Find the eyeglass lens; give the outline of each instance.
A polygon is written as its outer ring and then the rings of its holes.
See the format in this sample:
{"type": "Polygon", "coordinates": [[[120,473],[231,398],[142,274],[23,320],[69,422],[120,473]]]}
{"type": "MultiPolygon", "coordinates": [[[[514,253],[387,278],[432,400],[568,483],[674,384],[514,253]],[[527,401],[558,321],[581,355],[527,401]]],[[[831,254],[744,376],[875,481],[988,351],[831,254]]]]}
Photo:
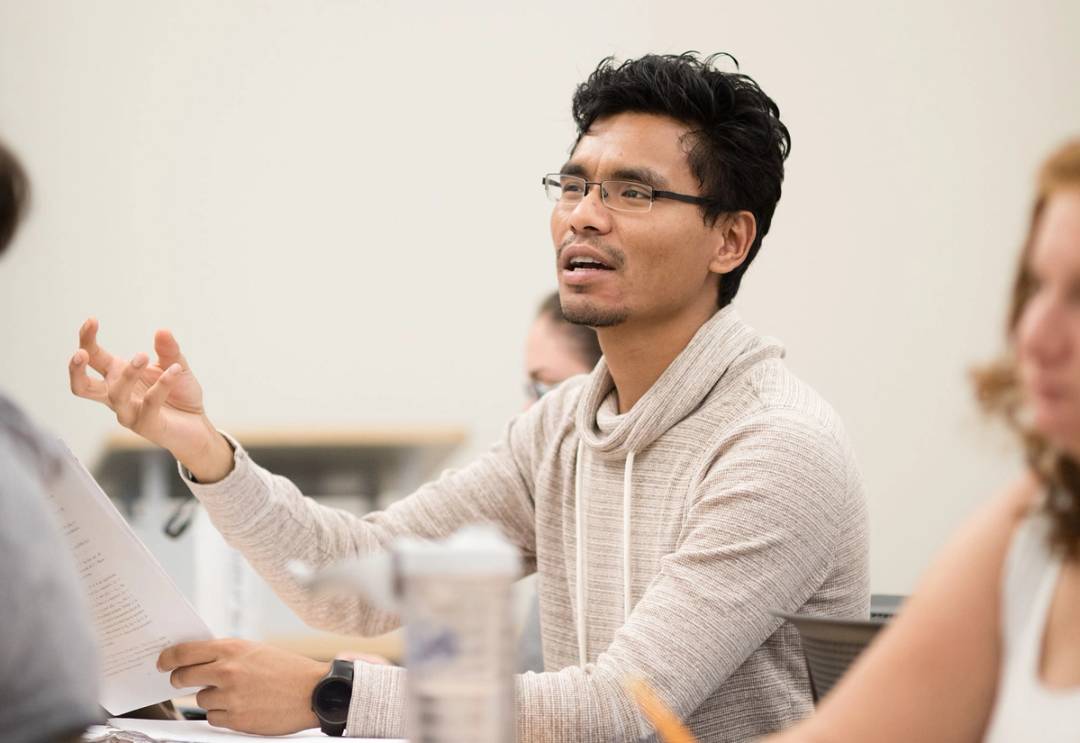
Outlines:
{"type": "Polygon", "coordinates": [[[623,211],[647,211],[651,208],[653,200],[653,188],[638,182],[610,180],[595,184],[577,176],[551,174],[544,178],[545,188],[550,199],[563,204],[575,204],[581,201],[592,186],[600,185],[602,202],[610,208],[623,211]]]}

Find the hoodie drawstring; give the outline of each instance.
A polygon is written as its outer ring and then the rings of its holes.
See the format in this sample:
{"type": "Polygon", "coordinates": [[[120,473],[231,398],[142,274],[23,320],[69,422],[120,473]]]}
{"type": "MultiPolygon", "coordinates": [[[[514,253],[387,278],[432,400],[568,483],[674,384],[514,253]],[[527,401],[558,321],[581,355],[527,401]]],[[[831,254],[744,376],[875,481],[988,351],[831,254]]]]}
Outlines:
{"type": "Polygon", "coordinates": [[[632,473],[634,458],[634,452],[630,450],[625,461],[623,495],[623,537],[622,541],[623,553],[623,623],[625,624],[631,614],[631,567],[630,552],[631,530],[631,495],[632,473]]]}
{"type": "Polygon", "coordinates": [[[585,543],[585,513],[584,502],[585,494],[582,486],[583,468],[583,460],[585,449],[583,441],[579,441],[575,466],[575,476],[576,544],[577,548],[576,563],[577,634],[578,638],[579,665],[584,667],[586,662],[585,605],[585,582],[586,578],[585,563],[586,548],[585,543]]]}
{"type": "MultiPolygon", "coordinates": [[[[586,612],[587,552],[586,495],[583,486],[583,477],[585,448],[583,440],[578,442],[574,483],[575,490],[576,542],[577,549],[576,560],[576,577],[577,628],[579,660],[580,667],[584,667],[587,662],[586,627],[586,612]]],[[[627,621],[631,612],[631,561],[630,557],[631,527],[631,500],[634,451],[627,454],[624,471],[623,494],[623,523],[622,546],[623,578],[623,623],[627,621]]]]}

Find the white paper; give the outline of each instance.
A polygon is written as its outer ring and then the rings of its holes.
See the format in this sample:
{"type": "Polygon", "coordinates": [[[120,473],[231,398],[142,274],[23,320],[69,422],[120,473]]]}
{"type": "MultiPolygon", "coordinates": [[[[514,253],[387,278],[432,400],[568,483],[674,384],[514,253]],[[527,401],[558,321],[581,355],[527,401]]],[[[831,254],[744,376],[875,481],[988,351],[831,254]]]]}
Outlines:
{"type": "Polygon", "coordinates": [[[156,670],[156,661],[162,649],[181,642],[212,639],[212,633],[145,545],[141,542],[101,488],[69,450],[63,446],[62,470],[49,493],[61,529],[73,552],[77,570],[88,597],[92,618],[97,632],[103,677],[100,703],[110,714],[118,714],[194,692],[198,689],[174,689],[167,674],[156,670]]]}
{"type": "MultiPolygon", "coordinates": [[[[324,735],[319,729],[312,729],[286,736],[255,736],[213,727],[204,721],[173,721],[118,719],[110,719],[109,724],[115,728],[140,732],[159,741],[179,741],[185,743],[233,743],[258,740],[315,741],[325,743],[329,740],[337,740],[324,735]]],[[[377,740],[394,741],[394,743],[407,743],[404,739],[367,739],[348,738],[349,743],[364,743],[377,740]]],[[[90,734],[98,731],[92,730],[90,734]]]]}

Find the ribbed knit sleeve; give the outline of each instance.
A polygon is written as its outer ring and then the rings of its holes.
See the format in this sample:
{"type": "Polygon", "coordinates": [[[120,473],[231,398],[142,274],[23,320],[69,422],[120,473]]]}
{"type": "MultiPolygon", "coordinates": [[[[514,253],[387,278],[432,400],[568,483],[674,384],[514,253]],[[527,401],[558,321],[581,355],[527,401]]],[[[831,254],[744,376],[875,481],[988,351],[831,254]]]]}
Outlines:
{"type": "Polygon", "coordinates": [[[341,560],[385,550],[398,536],[407,535],[432,539],[444,538],[464,525],[485,522],[497,524],[507,538],[528,557],[536,552],[531,487],[532,426],[539,425],[537,416],[525,414],[511,422],[504,437],[485,455],[461,470],[451,470],[386,510],[361,517],[341,510],[325,507],[302,494],[290,480],[261,469],[235,441],[234,469],[223,480],[212,484],[200,484],[186,479],[189,488],[205,507],[213,523],[230,545],[241,551],[252,566],[306,623],[317,628],[366,636],[380,633],[398,626],[398,618],[372,606],[359,597],[313,596],[294,580],[287,567],[290,561],[297,560],[317,569],[341,560]]]}
{"type": "Polygon", "coordinates": [[[351,737],[378,738],[403,738],[407,735],[405,698],[406,694],[406,671],[402,668],[357,661],[354,665],[354,680],[348,720],[345,734],[351,737]]]}

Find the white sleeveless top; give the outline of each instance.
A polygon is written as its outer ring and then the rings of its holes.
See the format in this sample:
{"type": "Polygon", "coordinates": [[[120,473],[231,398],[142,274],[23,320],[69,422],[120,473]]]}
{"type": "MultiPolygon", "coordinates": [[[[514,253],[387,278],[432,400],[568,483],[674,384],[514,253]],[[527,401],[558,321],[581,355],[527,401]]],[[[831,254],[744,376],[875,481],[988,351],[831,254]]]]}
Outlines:
{"type": "Polygon", "coordinates": [[[1038,512],[1026,518],[1017,528],[1010,545],[1004,568],[1002,609],[1003,658],[995,706],[984,743],[1012,743],[1018,741],[1037,741],[1041,743],[1080,743],[1080,687],[1059,690],[1047,688],[1038,677],[1042,643],[1050,607],[1061,571],[1062,557],[1051,552],[1047,540],[1051,525],[1048,517],[1038,512]]]}

